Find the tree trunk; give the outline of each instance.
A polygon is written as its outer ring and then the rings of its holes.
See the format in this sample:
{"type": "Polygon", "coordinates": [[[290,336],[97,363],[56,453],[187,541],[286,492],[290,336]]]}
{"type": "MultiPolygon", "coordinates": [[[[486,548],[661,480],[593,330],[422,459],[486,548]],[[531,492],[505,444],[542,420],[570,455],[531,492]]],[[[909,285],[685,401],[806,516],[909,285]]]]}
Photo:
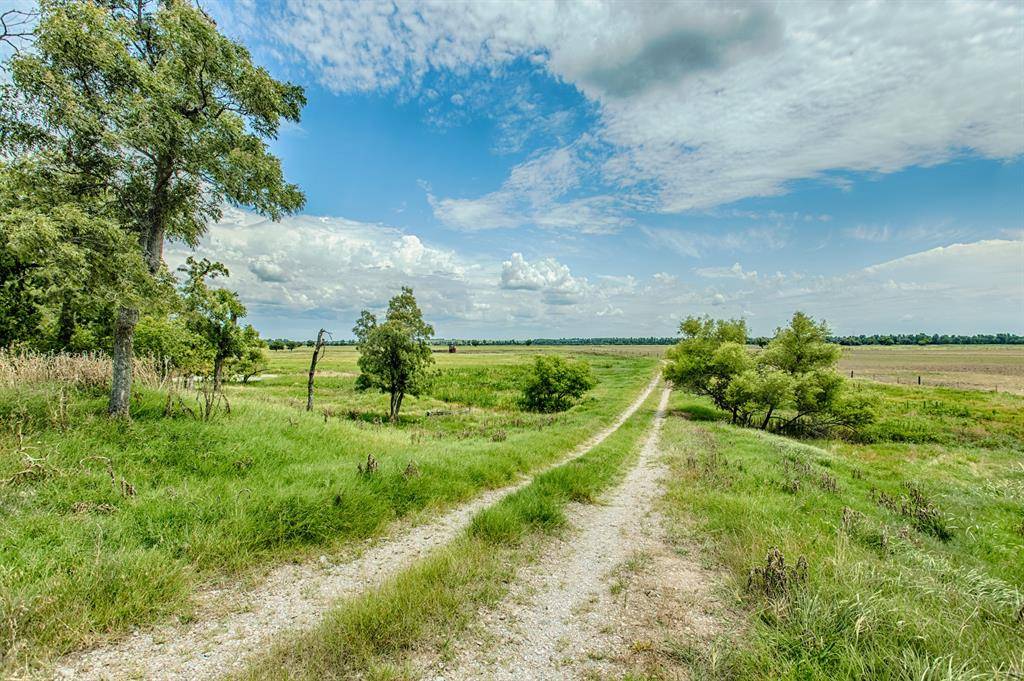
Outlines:
{"type": "Polygon", "coordinates": [[[399,413],[404,394],[400,392],[392,395],[391,404],[391,410],[389,420],[393,423],[397,422],[399,413]]]}
{"type": "Polygon", "coordinates": [[[311,411],[313,407],[313,402],[314,382],[316,367],[324,343],[323,336],[327,333],[325,329],[321,328],[318,333],[312,357],[308,375],[306,411],[311,411]]]}
{"type": "Polygon", "coordinates": [[[213,387],[215,392],[221,392],[223,370],[225,358],[219,356],[215,358],[213,380],[214,384],[213,387]]]}
{"type": "Polygon", "coordinates": [[[770,407],[767,412],[765,417],[761,425],[761,430],[766,430],[767,426],[768,425],[774,409],[774,407],[770,407]]]}
{"type": "Polygon", "coordinates": [[[69,299],[65,299],[62,305],[58,320],[57,344],[60,350],[66,351],[70,349],[71,343],[73,337],[76,324],[76,316],[72,305],[69,299]]]}
{"type": "Polygon", "coordinates": [[[126,307],[120,307],[114,328],[112,386],[108,408],[109,413],[115,416],[127,418],[130,414],[130,406],[133,360],[133,352],[132,348],[134,329],[139,317],[138,310],[126,307]]]}

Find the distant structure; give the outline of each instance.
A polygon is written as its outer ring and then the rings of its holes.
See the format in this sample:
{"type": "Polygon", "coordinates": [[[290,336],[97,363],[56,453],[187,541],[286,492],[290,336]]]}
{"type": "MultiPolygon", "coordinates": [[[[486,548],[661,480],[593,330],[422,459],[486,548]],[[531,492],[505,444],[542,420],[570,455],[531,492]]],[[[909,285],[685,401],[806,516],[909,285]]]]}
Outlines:
{"type": "Polygon", "coordinates": [[[453,343],[449,343],[448,348],[448,352],[451,353],[455,353],[457,352],[457,348],[455,344],[453,343]]]}

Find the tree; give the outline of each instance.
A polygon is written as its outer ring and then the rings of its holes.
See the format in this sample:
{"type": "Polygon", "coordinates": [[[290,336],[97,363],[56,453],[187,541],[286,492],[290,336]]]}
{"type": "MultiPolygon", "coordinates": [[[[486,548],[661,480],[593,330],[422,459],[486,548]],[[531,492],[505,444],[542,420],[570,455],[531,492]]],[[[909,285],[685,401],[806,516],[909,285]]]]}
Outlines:
{"type": "Polygon", "coordinates": [[[667,379],[700,395],[706,395],[720,408],[730,410],[735,421],[738,411],[725,397],[731,379],[751,367],[752,361],[745,347],[747,335],[746,325],[743,320],[715,320],[709,317],[689,317],[679,325],[683,337],[667,354],[669,362],[663,373],[667,379]]]}
{"type": "Polygon", "coordinates": [[[26,160],[0,165],[0,347],[18,345],[38,350],[93,350],[110,337],[110,310],[129,292],[147,290],[152,296],[173,293],[169,283],[152,281],[133,241],[111,220],[97,214],[95,203],[68,194],[60,188],[40,185],[36,179],[36,165],[26,160]]]}
{"type": "Polygon", "coordinates": [[[429,342],[434,333],[433,327],[425,322],[411,288],[403,287],[400,293],[391,299],[383,322],[379,323],[375,315],[364,309],[353,330],[360,355],[358,365],[361,372],[355,384],[358,390],[375,389],[390,395],[389,420],[396,422],[405,394],[419,396],[427,386],[430,378],[429,368],[434,361],[429,342]]]}
{"type": "Polygon", "coordinates": [[[193,333],[205,341],[212,357],[212,371],[213,389],[216,393],[222,387],[224,367],[227,361],[241,358],[247,347],[258,335],[251,326],[241,327],[237,321],[246,315],[247,311],[235,292],[221,288],[210,288],[206,279],[229,275],[228,270],[220,263],[212,262],[205,258],[199,261],[189,256],[185,265],[178,269],[186,273],[187,278],[182,288],[186,309],[186,324],[193,333]]]}
{"type": "Polygon", "coordinates": [[[247,325],[242,331],[241,348],[238,355],[228,360],[228,374],[238,378],[243,384],[247,384],[249,380],[265,371],[268,365],[267,359],[264,353],[267,344],[260,338],[258,333],[251,325],[247,325]]]}
{"type": "Polygon", "coordinates": [[[557,355],[539,355],[535,359],[532,371],[525,382],[521,404],[526,410],[548,413],[566,411],[581,397],[596,384],[589,365],[582,361],[568,361],[557,355]]]}
{"type": "MultiPolygon", "coordinates": [[[[153,278],[163,271],[162,249],[165,239],[177,239],[194,246],[210,221],[219,219],[224,203],[250,206],[275,220],[302,207],[305,198],[295,185],[285,183],[279,162],[268,150],[264,140],[275,136],[282,119],[297,121],[305,99],[300,87],[273,80],[265,69],[255,66],[247,50],[219,33],[213,21],[190,0],[113,0],[105,3],[52,0],[42,2],[33,50],[14,55],[10,62],[11,81],[0,90],[0,151],[7,157],[28,156],[38,165],[37,183],[57,187],[96,206],[97,214],[113,221],[135,244],[153,278]]],[[[127,417],[131,388],[132,344],[140,306],[138,296],[123,298],[113,321],[113,379],[108,411],[127,417]]]]}
{"type": "Polygon", "coordinates": [[[189,376],[208,373],[213,361],[213,350],[206,340],[190,329],[183,314],[158,314],[142,316],[136,328],[134,348],[141,355],[147,355],[155,359],[160,366],[164,379],[174,373],[189,376]]]}
{"type": "Polygon", "coordinates": [[[313,350],[310,367],[308,374],[306,411],[312,411],[314,398],[314,384],[317,365],[325,346],[324,338],[325,334],[330,335],[325,329],[321,328],[318,333],[313,350]]]}

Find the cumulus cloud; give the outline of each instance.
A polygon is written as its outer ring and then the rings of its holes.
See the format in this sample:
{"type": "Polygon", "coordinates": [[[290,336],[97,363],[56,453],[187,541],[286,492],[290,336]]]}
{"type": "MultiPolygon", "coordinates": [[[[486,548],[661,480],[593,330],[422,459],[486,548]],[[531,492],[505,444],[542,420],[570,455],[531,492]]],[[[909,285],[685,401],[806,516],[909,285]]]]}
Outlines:
{"type": "MultiPolygon", "coordinates": [[[[892,172],[909,166],[939,163],[965,153],[991,158],[1012,158],[1024,152],[1024,114],[1019,69],[1024,41],[1024,8],[1018,3],[783,3],[776,5],[708,2],[622,3],[344,3],[331,0],[280,0],[267,11],[244,3],[228,11],[311,70],[326,86],[338,91],[418,91],[428,74],[464,75],[499,71],[516,60],[529,60],[557,79],[575,85],[597,109],[597,124],[588,133],[605,151],[584,161],[605,183],[586,194],[599,197],[628,188],[632,205],[663,212],[705,209],[747,197],[779,195],[792,180],[815,178],[831,183],[850,182],[835,171],[892,172]]],[[[559,205],[582,198],[555,192],[535,206],[529,191],[545,191],[547,177],[533,173],[521,182],[516,170],[502,189],[480,198],[436,198],[437,215],[450,224],[467,229],[520,226],[559,205]]],[[[567,221],[564,216],[552,221],[559,226],[585,227],[591,220],[567,221]]]]}
{"type": "MultiPolygon", "coordinates": [[[[955,244],[914,253],[857,270],[825,276],[795,273],[767,275],[746,270],[740,264],[700,267],[688,283],[683,276],[662,272],[643,278],[622,274],[583,277],[553,257],[530,259],[516,251],[503,261],[440,248],[411,233],[388,226],[335,218],[293,215],[276,224],[252,213],[229,209],[221,222],[211,225],[196,254],[225,262],[232,276],[218,283],[238,290],[254,324],[265,334],[307,337],[322,325],[344,338],[361,308],[380,309],[403,284],[411,286],[440,335],[486,337],[547,337],[563,335],[661,335],[674,333],[680,319],[689,314],[756,317],[753,333],[769,333],[797,308],[830,321],[840,333],[924,329],[939,332],[982,330],[1024,332],[1024,239],[997,239],[955,244]]],[[[166,258],[172,270],[183,262],[189,251],[179,244],[168,244],[166,258]]]]}
{"type": "Polygon", "coordinates": [[[573,277],[568,267],[552,258],[546,258],[532,263],[525,260],[521,253],[516,252],[511,255],[510,259],[503,262],[501,273],[501,288],[508,290],[536,291],[541,293],[544,301],[550,304],[566,305],[578,302],[589,288],[585,280],[573,277]]]}

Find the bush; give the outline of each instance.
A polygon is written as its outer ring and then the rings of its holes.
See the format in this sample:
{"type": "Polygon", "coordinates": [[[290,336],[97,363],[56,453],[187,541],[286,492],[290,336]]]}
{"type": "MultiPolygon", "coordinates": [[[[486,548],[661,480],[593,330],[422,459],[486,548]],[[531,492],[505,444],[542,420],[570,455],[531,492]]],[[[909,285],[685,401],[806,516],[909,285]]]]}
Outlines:
{"type": "Polygon", "coordinates": [[[596,384],[589,365],[583,361],[570,362],[558,356],[537,356],[532,370],[524,387],[521,404],[524,409],[546,413],[565,411],[571,407],[574,401],[581,397],[596,384]]]}

